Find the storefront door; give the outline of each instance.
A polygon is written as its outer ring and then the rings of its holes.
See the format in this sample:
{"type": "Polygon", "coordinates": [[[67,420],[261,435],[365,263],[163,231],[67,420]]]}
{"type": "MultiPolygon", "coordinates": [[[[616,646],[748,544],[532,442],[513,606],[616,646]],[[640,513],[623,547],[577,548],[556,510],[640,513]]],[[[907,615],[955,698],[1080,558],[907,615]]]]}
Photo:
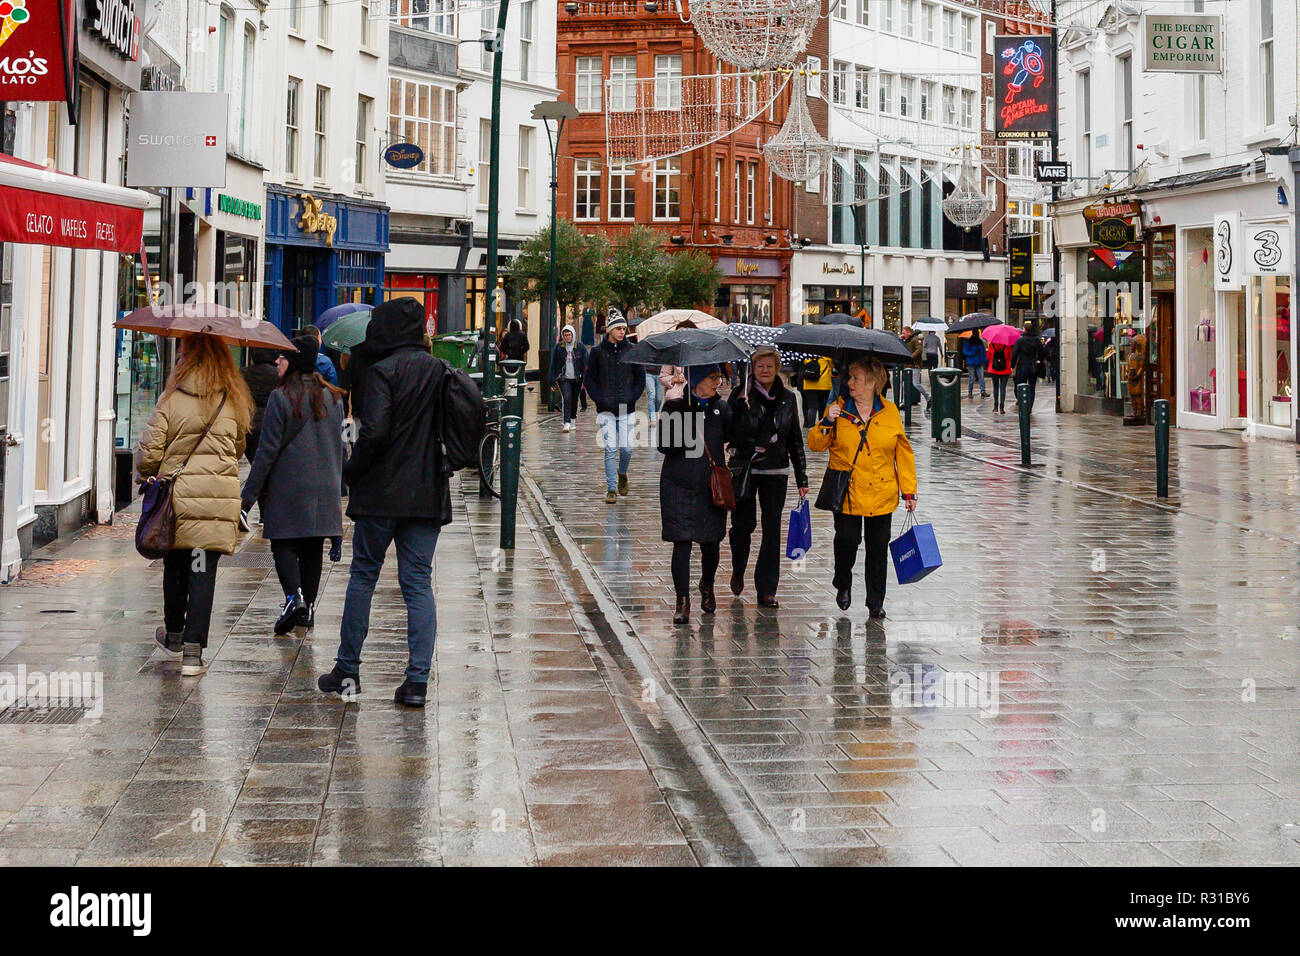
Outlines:
{"type": "Polygon", "coordinates": [[[1150,353],[1155,357],[1150,369],[1151,385],[1147,399],[1148,422],[1151,420],[1151,406],[1156,399],[1167,399],[1170,404],[1170,425],[1177,425],[1177,407],[1175,363],[1176,348],[1175,321],[1175,293],[1171,291],[1160,291],[1153,294],[1153,315],[1148,326],[1149,345],[1150,353]]]}
{"type": "Polygon", "coordinates": [[[1247,360],[1248,337],[1247,332],[1247,306],[1245,292],[1224,293],[1224,314],[1226,321],[1226,360],[1219,366],[1226,371],[1225,380],[1217,382],[1217,391],[1226,413],[1225,428],[1244,428],[1248,409],[1247,388],[1248,365],[1247,360]]]}

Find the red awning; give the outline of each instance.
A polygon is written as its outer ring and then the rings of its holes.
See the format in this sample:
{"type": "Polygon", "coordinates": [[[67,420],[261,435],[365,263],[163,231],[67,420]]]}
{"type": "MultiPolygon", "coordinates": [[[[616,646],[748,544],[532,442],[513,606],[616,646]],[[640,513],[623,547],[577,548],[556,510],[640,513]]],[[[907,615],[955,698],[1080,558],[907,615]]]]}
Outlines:
{"type": "Polygon", "coordinates": [[[140,251],[143,228],[143,211],[149,203],[149,195],[142,191],[88,180],[0,154],[0,241],[130,253],[140,251]]]}

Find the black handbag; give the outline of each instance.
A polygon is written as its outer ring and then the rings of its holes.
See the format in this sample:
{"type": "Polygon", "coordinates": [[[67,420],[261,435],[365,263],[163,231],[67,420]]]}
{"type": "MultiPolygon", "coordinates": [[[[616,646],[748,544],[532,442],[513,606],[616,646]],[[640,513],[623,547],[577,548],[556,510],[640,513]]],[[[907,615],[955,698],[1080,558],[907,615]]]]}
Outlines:
{"type": "Polygon", "coordinates": [[[740,500],[746,497],[750,489],[750,482],[752,467],[752,461],[740,461],[733,459],[729,467],[735,499],[740,500]]]}
{"type": "Polygon", "coordinates": [[[828,467],[826,471],[814,505],[817,509],[841,514],[849,492],[852,470],[862,449],[866,444],[866,424],[860,429],[861,440],[849,469],[845,470],[828,467]]]}
{"type": "Polygon", "coordinates": [[[176,480],[183,472],[196,451],[206,438],[225,405],[227,396],[223,391],[221,400],[216,409],[178,469],[168,477],[152,476],[141,482],[142,503],[141,515],[136,528],[135,541],[136,550],[143,557],[150,559],[164,558],[175,545],[175,518],[173,495],[176,480]]]}

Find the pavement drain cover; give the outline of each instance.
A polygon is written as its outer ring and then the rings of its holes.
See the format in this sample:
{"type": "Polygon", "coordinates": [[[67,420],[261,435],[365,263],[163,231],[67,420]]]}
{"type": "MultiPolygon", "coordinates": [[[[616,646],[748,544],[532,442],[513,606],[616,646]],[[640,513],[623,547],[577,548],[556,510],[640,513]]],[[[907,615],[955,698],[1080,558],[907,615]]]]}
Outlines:
{"type": "Polygon", "coordinates": [[[25,724],[60,724],[65,725],[77,723],[86,713],[85,708],[80,706],[46,707],[47,706],[26,707],[22,701],[0,711],[0,725],[25,724]]]}

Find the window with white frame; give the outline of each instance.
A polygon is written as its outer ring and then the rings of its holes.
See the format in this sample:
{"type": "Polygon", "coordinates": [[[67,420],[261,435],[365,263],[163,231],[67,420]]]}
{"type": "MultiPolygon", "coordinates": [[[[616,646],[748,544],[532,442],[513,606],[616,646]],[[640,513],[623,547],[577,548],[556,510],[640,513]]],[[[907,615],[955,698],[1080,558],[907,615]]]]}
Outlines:
{"type": "Polygon", "coordinates": [[[325,180],[327,176],[328,160],[327,142],[329,103],[329,88],[317,85],[316,89],[315,110],[313,174],[317,180],[325,180]]]}
{"type": "Polygon", "coordinates": [[[849,97],[848,93],[849,81],[849,64],[842,61],[833,61],[831,84],[831,94],[832,102],[837,105],[847,105],[849,97]]]}
{"type": "Polygon", "coordinates": [[[933,44],[937,43],[937,27],[938,9],[936,5],[928,3],[922,3],[921,7],[922,13],[922,38],[926,43],[933,44]]]}
{"type": "Polygon", "coordinates": [[[637,63],[635,55],[622,55],[610,57],[610,80],[608,88],[608,108],[612,111],[632,111],[636,105],[636,87],[637,63]]]}
{"type": "Polygon", "coordinates": [[[218,56],[216,86],[218,92],[226,92],[229,88],[229,73],[232,56],[230,51],[230,47],[233,41],[234,21],[234,11],[224,6],[219,10],[219,20],[217,34],[218,56]]]}
{"type": "Polygon", "coordinates": [[[1258,51],[1260,84],[1259,91],[1261,110],[1260,117],[1263,126],[1268,127],[1274,125],[1276,118],[1275,112],[1274,33],[1273,0],[1260,0],[1259,39],[1258,51]]]}
{"type": "Polygon", "coordinates": [[[880,113],[888,115],[894,113],[894,75],[881,71],[878,75],[878,109],[880,113]]]}
{"type": "Polygon", "coordinates": [[[1007,208],[1008,234],[1013,235],[1033,235],[1032,251],[1036,254],[1043,254],[1051,251],[1050,227],[1050,217],[1044,204],[1021,200],[1008,200],[1007,208]]]}
{"type": "Polygon", "coordinates": [[[452,37],[457,36],[456,13],[457,0],[389,0],[389,17],[391,21],[405,27],[452,37]]]}
{"type": "MultiPolygon", "coordinates": [[[[656,161],[654,167],[654,194],[653,217],[654,221],[679,221],[681,217],[680,202],[680,193],[681,165],[680,157],[674,157],[656,161]]],[[[674,57],[679,61],[678,66],[680,70],[680,57],[674,57]]]]}
{"type": "Polygon", "coordinates": [[[356,185],[364,189],[368,184],[369,160],[368,146],[372,122],[373,98],[358,95],[356,123],[356,135],[354,157],[356,185]]]}
{"type": "Polygon", "coordinates": [[[976,19],[974,16],[962,14],[961,29],[962,52],[970,54],[975,52],[976,19]]]}
{"type": "Polygon", "coordinates": [[[589,56],[575,58],[575,106],[579,112],[601,112],[601,102],[602,58],[589,56]]]}
{"type": "Polygon", "coordinates": [[[913,116],[915,80],[910,77],[901,77],[899,87],[899,116],[904,117],[913,116]]]}
{"type": "Polygon", "coordinates": [[[770,223],[774,217],[774,176],[771,170],[769,169],[767,184],[766,201],[766,221],[770,223]]]}
{"type": "MultiPolygon", "coordinates": [[[[449,177],[454,175],[457,156],[455,90],[449,86],[440,86],[426,82],[390,77],[389,119],[388,126],[390,143],[404,142],[417,144],[425,155],[420,163],[407,172],[449,177]]],[[[480,174],[487,174],[485,164],[480,174]]]]}
{"type": "Polygon", "coordinates": [[[296,35],[301,33],[301,9],[303,0],[289,0],[288,5],[289,30],[296,35]]]}
{"type": "Polygon", "coordinates": [[[479,205],[487,206],[489,200],[491,167],[491,123],[489,118],[480,118],[479,129],[478,197],[479,205]]]}
{"type": "Polygon", "coordinates": [[[956,88],[948,85],[944,85],[942,91],[943,124],[947,126],[955,127],[957,124],[957,93],[956,88]]]}
{"type": "Polygon", "coordinates": [[[733,186],[732,221],[738,224],[741,220],[742,212],[742,204],[741,189],[743,162],[738,160],[734,162],[733,179],[733,186]]]}
{"type": "Polygon", "coordinates": [[[535,23],[535,0],[525,0],[520,5],[520,38],[521,52],[519,70],[521,82],[529,82],[533,56],[535,23]]]}
{"type": "Polygon", "coordinates": [[[371,43],[371,4],[370,0],[359,0],[359,13],[360,21],[359,25],[360,31],[359,35],[360,45],[363,47],[369,47],[371,43]]]}
{"type": "Polygon", "coordinates": [[[491,38],[495,36],[496,28],[497,6],[493,4],[487,4],[480,10],[480,69],[485,72],[493,72],[494,53],[491,47],[491,38]]]}
{"type": "Polygon", "coordinates": [[[943,40],[942,44],[945,49],[957,49],[957,21],[958,15],[955,11],[948,9],[944,9],[943,14],[943,40]]]}
{"type": "Polygon", "coordinates": [[[532,167],[531,161],[533,156],[534,128],[521,126],[518,135],[517,201],[519,209],[532,210],[534,206],[532,167]]]}
{"type": "Polygon", "coordinates": [[[682,55],[655,55],[655,110],[675,110],[681,108],[682,81],[682,55]]]}
{"type": "Polygon", "coordinates": [[[753,224],[755,220],[757,163],[751,162],[747,164],[746,179],[746,224],[753,224]]]}
{"type": "Polygon", "coordinates": [[[255,67],[256,29],[250,21],[245,27],[243,36],[238,139],[238,148],[241,156],[248,157],[252,155],[252,146],[255,134],[252,121],[255,67]]]}
{"type": "Polygon", "coordinates": [[[636,173],[630,166],[611,167],[609,192],[610,200],[609,219],[613,221],[629,221],[635,219],[635,193],[636,173]]]}
{"type": "Polygon", "coordinates": [[[1118,58],[1117,69],[1118,116],[1120,125],[1119,134],[1119,158],[1125,165],[1125,169],[1132,170],[1135,166],[1133,100],[1133,62],[1131,53],[1118,58]]]}
{"type": "Polygon", "coordinates": [[[834,18],[839,20],[848,21],[849,0],[831,0],[830,9],[834,18]]]}
{"type": "Polygon", "coordinates": [[[1203,144],[1206,140],[1206,96],[1207,88],[1206,75],[1202,73],[1195,76],[1193,82],[1193,122],[1192,127],[1196,145],[1203,144]]]}
{"type": "Polygon", "coordinates": [[[935,92],[936,84],[931,81],[922,81],[920,88],[919,113],[920,120],[924,122],[933,122],[935,118],[935,92]]]}
{"type": "Polygon", "coordinates": [[[895,8],[896,0],[881,0],[881,30],[892,33],[895,29],[895,8]]]}
{"type": "Polygon", "coordinates": [[[720,158],[715,160],[713,183],[713,221],[721,224],[723,207],[722,192],[722,185],[724,160],[720,158]]]}
{"type": "Polygon", "coordinates": [[[290,77],[287,84],[286,132],[285,145],[285,171],[288,178],[296,177],[298,172],[301,80],[290,77]]]}
{"type": "Polygon", "coordinates": [[[908,38],[914,38],[916,34],[916,16],[917,0],[901,0],[901,15],[900,34],[908,38]]]}
{"type": "Polygon", "coordinates": [[[601,201],[601,168],[599,159],[575,159],[575,179],[574,192],[575,200],[574,217],[575,221],[594,220],[600,219],[601,201]]]}
{"type": "Polygon", "coordinates": [[[857,0],[857,14],[856,18],[859,25],[869,25],[870,21],[870,4],[875,0],[857,0]]]}
{"type": "Polygon", "coordinates": [[[810,56],[806,58],[806,96],[820,98],[822,87],[820,74],[821,68],[821,61],[819,57],[810,56]]]}
{"type": "Polygon", "coordinates": [[[1091,177],[1092,173],[1091,84],[1091,75],[1089,70],[1081,70],[1077,75],[1079,107],[1080,155],[1083,161],[1083,171],[1085,177],[1091,177]]]}
{"type": "Polygon", "coordinates": [[[962,113],[961,124],[964,129],[975,129],[975,112],[976,94],[973,90],[963,89],[961,92],[961,99],[962,113]]]}
{"type": "Polygon", "coordinates": [[[328,45],[331,41],[331,13],[329,0],[319,0],[318,13],[318,39],[320,43],[328,45]]]}
{"type": "Polygon", "coordinates": [[[863,110],[870,110],[870,93],[871,71],[868,67],[857,66],[855,71],[856,75],[856,83],[854,104],[856,108],[863,110]]]}

